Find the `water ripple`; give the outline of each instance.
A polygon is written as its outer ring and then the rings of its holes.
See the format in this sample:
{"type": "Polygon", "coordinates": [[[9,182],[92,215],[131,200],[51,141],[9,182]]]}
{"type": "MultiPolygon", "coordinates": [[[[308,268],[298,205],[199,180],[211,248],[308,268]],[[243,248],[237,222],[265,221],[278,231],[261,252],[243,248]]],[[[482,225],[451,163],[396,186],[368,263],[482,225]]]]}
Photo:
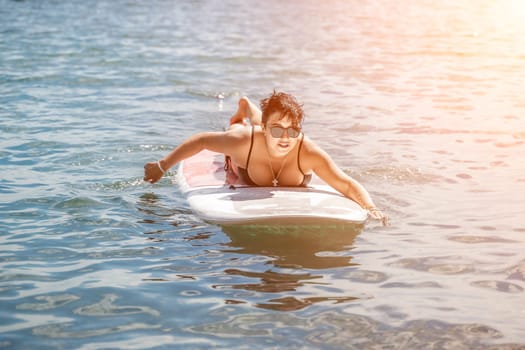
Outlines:
{"type": "Polygon", "coordinates": [[[115,305],[115,302],[118,298],[118,296],[113,294],[104,295],[102,300],[94,304],[79,308],[74,311],[76,313],[80,315],[89,316],[113,316],[130,315],[144,313],[154,316],[160,316],[160,312],[152,309],[148,307],[130,306],[123,306],[115,305]]]}
{"type": "Polygon", "coordinates": [[[15,309],[22,310],[28,310],[37,311],[48,310],[52,309],[59,308],[69,303],[76,301],[80,299],[80,297],[75,295],[69,294],[59,294],[57,295],[41,295],[34,298],[37,303],[22,303],[17,305],[15,309]]]}
{"type": "Polygon", "coordinates": [[[41,336],[49,338],[75,339],[76,338],[90,338],[99,337],[105,335],[127,332],[140,331],[158,329],[159,325],[154,325],[142,323],[135,323],[122,324],[108,327],[95,328],[93,324],[89,324],[79,327],[75,330],[74,325],[70,323],[41,326],[33,328],[32,333],[37,336],[41,336]]]}

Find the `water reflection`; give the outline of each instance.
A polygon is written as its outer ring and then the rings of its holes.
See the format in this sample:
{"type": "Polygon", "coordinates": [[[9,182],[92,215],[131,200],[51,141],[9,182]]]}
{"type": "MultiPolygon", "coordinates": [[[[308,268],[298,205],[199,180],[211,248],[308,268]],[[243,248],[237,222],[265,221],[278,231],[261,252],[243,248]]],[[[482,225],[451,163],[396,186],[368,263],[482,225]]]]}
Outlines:
{"type": "Polygon", "coordinates": [[[314,225],[308,226],[296,225],[282,226],[260,225],[248,225],[222,226],[223,231],[227,234],[231,241],[227,246],[234,248],[226,251],[242,254],[263,255],[273,259],[271,264],[277,267],[292,268],[324,269],[338,267],[351,266],[351,256],[336,253],[347,253],[353,245],[355,239],[362,229],[362,225],[340,224],[336,225],[314,225]]]}
{"type": "Polygon", "coordinates": [[[304,285],[324,284],[319,280],[323,278],[322,270],[344,267],[353,266],[352,257],[348,254],[352,247],[355,239],[362,229],[363,225],[348,225],[341,224],[329,226],[306,225],[292,226],[249,225],[225,226],[221,229],[231,238],[224,252],[255,256],[263,256],[271,259],[264,264],[274,266],[274,270],[264,267],[265,271],[251,271],[234,268],[225,269],[225,273],[231,276],[239,276],[251,279],[250,283],[235,283],[228,286],[232,288],[261,293],[272,293],[273,297],[269,301],[255,303],[257,307],[282,311],[298,310],[317,302],[329,301],[337,303],[351,301],[359,298],[354,296],[338,295],[321,296],[317,295],[298,298],[296,292],[293,297],[285,294],[289,292],[295,292],[304,285]],[[315,270],[314,273],[307,270],[315,270]]]}

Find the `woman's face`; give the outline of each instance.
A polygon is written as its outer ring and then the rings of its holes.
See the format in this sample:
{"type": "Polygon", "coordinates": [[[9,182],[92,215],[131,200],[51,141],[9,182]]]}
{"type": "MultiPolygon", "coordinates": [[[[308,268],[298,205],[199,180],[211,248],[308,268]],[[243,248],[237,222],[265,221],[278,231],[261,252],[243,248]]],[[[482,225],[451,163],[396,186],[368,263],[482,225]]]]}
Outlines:
{"type": "Polygon", "coordinates": [[[292,128],[292,123],[289,118],[285,117],[281,119],[281,115],[278,111],[269,116],[265,128],[265,136],[269,154],[273,157],[282,157],[289,153],[294,147],[298,141],[300,134],[300,129],[292,128]]]}

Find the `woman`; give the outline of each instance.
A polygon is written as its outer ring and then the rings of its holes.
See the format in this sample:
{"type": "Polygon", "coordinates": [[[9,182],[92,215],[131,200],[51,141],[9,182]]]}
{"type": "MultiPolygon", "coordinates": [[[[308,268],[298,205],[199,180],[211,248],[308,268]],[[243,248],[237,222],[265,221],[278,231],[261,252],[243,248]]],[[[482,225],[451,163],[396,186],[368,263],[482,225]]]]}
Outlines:
{"type": "Polygon", "coordinates": [[[371,217],[386,223],[386,216],[376,208],[368,192],[362,185],[339,169],[328,154],[302,133],[301,126],[304,117],[301,105],[290,94],[274,91],[269,97],[261,101],[261,111],[246,96],[240,99],[237,112],[231,117],[229,130],[221,132],[205,132],[194,135],[182,143],[160,161],[147,163],[144,167],[145,171],[144,180],[153,183],[157,182],[167,170],[179,162],[205,149],[224,154],[226,161],[227,180],[231,185],[239,182],[256,186],[306,186],[314,173],[329,185],[367,210],[371,217]],[[246,125],[246,118],[249,118],[251,126],[246,125]]]}

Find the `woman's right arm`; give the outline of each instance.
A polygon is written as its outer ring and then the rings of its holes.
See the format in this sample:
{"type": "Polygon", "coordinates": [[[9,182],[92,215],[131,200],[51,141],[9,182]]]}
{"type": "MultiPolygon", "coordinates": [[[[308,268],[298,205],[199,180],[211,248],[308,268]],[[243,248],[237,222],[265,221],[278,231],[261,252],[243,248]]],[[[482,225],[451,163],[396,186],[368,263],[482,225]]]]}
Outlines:
{"type": "Polygon", "coordinates": [[[205,149],[219,153],[228,154],[233,149],[239,146],[240,141],[239,132],[230,131],[224,132],[205,132],[196,134],[187,139],[175,148],[161,160],[145,164],[144,169],[144,181],[154,183],[161,179],[166,171],[181,161],[194,155],[205,149]]]}

